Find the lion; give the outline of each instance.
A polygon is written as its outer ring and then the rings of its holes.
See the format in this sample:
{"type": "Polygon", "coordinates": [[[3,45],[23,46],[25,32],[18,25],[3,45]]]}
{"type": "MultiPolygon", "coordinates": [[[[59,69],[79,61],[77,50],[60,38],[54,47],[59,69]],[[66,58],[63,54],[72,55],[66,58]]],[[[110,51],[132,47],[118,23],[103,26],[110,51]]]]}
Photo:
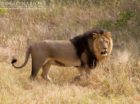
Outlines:
{"type": "Polygon", "coordinates": [[[35,79],[40,68],[42,68],[43,69],[42,74],[43,79],[48,80],[46,81],[51,81],[51,79],[48,75],[49,70],[51,65],[55,65],[69,67],[73,66],[79,69],[80,73],[84,72],[83,71],[87,73],[90,73],[90,70],[96,67],[97,63],[103,60],[109,56],[111,55],[113,45],[112,36],[111,32],[106,31],[101,29],[95,29],[86,32],[71,39],[67,40],[45,40],[28,45],[28,48],[27,48],[25,60],[23,64],[19,66],[14,65],[17,61],[16,57],[12,59],[11,64],[16,68],[20,68],[24,67],[27,63],[30,55],[31,55],[32,61],[32,68],[31,72],[30,79],[34,80],[35,79]]]}

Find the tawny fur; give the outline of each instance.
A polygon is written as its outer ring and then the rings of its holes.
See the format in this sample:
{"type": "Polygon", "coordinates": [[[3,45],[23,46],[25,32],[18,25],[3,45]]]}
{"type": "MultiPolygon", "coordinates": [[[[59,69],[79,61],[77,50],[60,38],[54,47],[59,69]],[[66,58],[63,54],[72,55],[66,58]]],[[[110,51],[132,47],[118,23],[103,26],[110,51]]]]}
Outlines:
{"type": "MultiPolygon", "coordinates": [[[[25,62],[20,66],[16,66],[15,63],[18,61],[15,59],[13,59],[11,63],[16,68],[20,68],[24,67],[27,63],[30,55],[31,53],[32,63],[32,70],[30,78],[33,79],[35,78],[40,68],[44,69],[43,70],[42,75],[43,79],[50,80],[48,73],[51,65],[68,66],[74,66],[81,70],[82,69],[81,64],[82,61],[86,66],[82,67],[85,69],[87,68],[87,73],[89,68],[87,64],[88,57],[86,53],[86,52],[83,51],[81,57],[80,55],[80,59],[78,56],[76,50],[74,46],[70,40],[45,40],[40,42],[39,42],[28,46],[28,48],[26,52],[25,62]]],[[[89,44],[87,47],[89,47],[92,53],[95,54],[96,57],[98,62],[102,60],[110,55],[112,50],[113,44],[110,32],[106,32],[102,34],[96,33],[90,38],[93,38],[88,40],[89,44]]]]}

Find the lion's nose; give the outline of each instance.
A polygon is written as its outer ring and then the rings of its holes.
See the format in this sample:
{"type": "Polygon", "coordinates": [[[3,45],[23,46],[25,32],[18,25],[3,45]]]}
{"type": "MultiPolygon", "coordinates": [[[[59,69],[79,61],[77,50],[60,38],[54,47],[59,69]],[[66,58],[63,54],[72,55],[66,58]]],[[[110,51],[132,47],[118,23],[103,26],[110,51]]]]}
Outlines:
{"type": "Polygon", "coordinates": [[[107,48],[105,47],[102,49],[107,50],[107,48]]]}
{"type": "Polygon", "coordinates": [[[107,48],[105,47],[102,49],[105,51],[107,51],[107,48]]]}

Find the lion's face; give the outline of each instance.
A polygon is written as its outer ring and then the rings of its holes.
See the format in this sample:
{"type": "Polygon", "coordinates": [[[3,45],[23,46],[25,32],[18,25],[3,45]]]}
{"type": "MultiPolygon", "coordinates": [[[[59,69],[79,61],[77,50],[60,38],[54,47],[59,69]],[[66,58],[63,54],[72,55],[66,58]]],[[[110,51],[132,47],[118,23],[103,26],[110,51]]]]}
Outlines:
{"type": "Polygon", "coordinates": [[[109,32],[107,32],[103,34],[96,34],[92,37],[94,38],[93,47],[95,54],[98,60],[101,60],[110,55],[112,50],[113,45],[112,40],[111,33],[109,32]]]}

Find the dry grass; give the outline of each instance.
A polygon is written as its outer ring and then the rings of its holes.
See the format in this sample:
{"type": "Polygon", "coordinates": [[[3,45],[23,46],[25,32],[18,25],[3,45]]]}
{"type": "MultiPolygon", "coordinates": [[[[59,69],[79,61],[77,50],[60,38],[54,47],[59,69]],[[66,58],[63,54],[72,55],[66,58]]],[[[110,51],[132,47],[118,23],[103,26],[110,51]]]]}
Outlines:
{"type": "MultiPolygon", "coordinates": [[[[85,78],[81,81],[71,83],[73,79],[79,72],[73,67],[67,68],[52,66],[49,75],[53,78],[54,83],[49,83],[40,78],[40,72],[36,81],[32,82],[29,79],[31,69],[30,61],[27,66],[20,70],[14,69],[9,62],[4,60],[5,55],[8,54],[8,57],[14,54],[17,54],[21,64],[24,58],[24,53],[21,51],[25,51],[26,43],[27,38],[31,38],[31,40],[36,41],[44,39],[65,39],[70,38],[77,34],[79,34],[97,25],[100,20],[116,19],[117,10],[111,10],[102,6],[98,7],[94,6],[89,8],[84,8],[73,6],[64,6],[58,5],[56,6],[50,6],[45,8],[39,9],[5,9],[1,8],[0,15],[0,42],[1,46],[0,51],[0,58],[3,60],[0,64],[0,104],[64,104],[136,104],[140,103],[140,60],[137,58],[135,58],[139,52],[137,48],[137,44],[129,36],[124,42],[124,46],[122,50],[119,48],[114,49],[112,59],[104,63],[99,64],[97,68],[93,70],[91,74],[89,79],[85,79],[85,78]],[[135,51],[136,56],[132,55],[135,51]],[[123,49],[127,46],[127,50],[123,49]],[[12,53],[9,55],[9,51],[12,53]],[[3,47],[8,47],[4,49],[3,47]]],[[[117,42],[125,38],[121,35],[127,32],[125,31],[121,31],[117,32],[115,31],[118,35],[120,37],[114,40],[117,42]]],[[[117,38],[114,35],[113,38],[117,38]]]]}
{"type": "Polygon", "coordinates": [[[77,70],[73,68],[63,68],[54,66],[56,67],[51,67],[50,75],[53,79],[55,83],[49,83],[45,81],[38,74],[38,77],[36,81],[32,82],[28,79],[30,72],[30,65],[27,66],[21,70],[15,70],[11,65],[4,62],[0,64],[0,71],[1,75],[0,76],[0,93],[1,91],[0,98],[0,104],[9,104],[13,103],[22,104],[55,104],[105,104],[137,104],[140,100],[139,89],[140,91],[139,69],[138,65],[134,67],[133,67],[128,63],[118,64],[120,65],[114,63],[113,65],[100,65],[94,70],[93,70],[89,79],[83,79],[82,81],[76,82],[71,83],[71,81],[74,77],[74,76],[78,74],[77,70]]]}

